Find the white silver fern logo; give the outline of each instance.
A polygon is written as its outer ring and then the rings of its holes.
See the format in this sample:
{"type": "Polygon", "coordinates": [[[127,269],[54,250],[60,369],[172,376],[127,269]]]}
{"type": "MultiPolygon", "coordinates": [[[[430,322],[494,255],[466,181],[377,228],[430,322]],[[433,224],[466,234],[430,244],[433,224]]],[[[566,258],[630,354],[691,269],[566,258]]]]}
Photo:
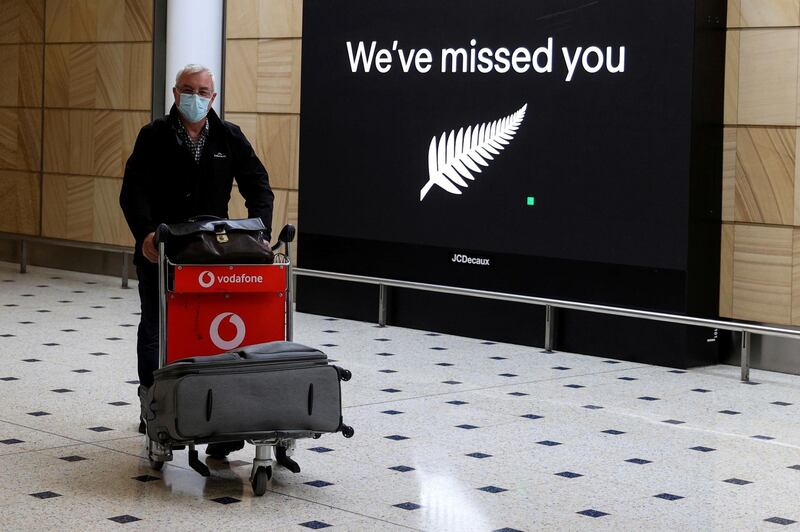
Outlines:
{"type": "Polygon", "coordinates": [[[469,187],[466,180],[475,180],[473,173],[482,173],[480,166],[488,167],[490,161],[494,159],[493,155],[498,155],[513,139],[525,116],[527,104],[513,114],[490,123],[485,123],[459,129],[457,133],[453,130],[448,134],[443,132],[437,144],[437,137],[433,137],[429,147],[428,161],[429,167],[429,180],[419,193],[421,202],[433,186],[436,185],[450,193],[459,195],[463,192],[455,185],[465,188],[469,187]]]}

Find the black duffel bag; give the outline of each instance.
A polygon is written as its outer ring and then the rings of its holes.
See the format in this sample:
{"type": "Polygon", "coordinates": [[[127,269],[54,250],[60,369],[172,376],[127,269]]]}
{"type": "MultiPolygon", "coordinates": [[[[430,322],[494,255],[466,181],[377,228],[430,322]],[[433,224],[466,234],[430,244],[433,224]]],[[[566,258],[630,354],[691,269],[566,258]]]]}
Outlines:
{"type": "Polygon", "coordinates": [[[213,216],[200,216],[185,223],[169,224],[161,224],[155,234],[156,244],[164,242],[166,255],[171,262],[178,264],[271,264],[274,259],[273,251],[265,238],[266,229],[261,219],[255,218],[231,220],[218,218],[213,216]]]}

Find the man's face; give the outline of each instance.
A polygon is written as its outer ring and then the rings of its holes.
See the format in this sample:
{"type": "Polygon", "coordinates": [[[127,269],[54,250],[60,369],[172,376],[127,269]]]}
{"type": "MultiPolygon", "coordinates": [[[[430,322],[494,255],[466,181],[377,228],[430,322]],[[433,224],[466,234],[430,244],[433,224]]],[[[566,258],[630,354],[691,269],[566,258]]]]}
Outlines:
{"type": "Polygon", "coordinates": [[[217,95],[213,90],[211,75],[207,72],[200,72],[191,74],[184,74],[180,79],[176,87],[172,88],[176,105],[179,103],[181,93],[191,94],[195,93],[204,98],[209,98],[209,108],[211,107],[217,95]]]}

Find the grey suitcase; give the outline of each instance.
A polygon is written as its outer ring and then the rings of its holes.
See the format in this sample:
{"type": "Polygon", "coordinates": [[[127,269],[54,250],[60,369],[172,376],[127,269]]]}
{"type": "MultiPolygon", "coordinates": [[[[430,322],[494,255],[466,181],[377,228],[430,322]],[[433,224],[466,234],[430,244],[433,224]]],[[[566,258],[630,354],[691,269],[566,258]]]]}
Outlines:
{"type": "Polygon", "coordinates": [[[316,437],[323,433],[342,432],[346,436],[352,435],[352,429],[342,422],[340,380],[349,380],[350,372],[329,363],[325,354],[315,349],[291,342],[272,342],[244,348],[240,351],[213,356],[184,359],[157,370],[154,374],[155,384],[142,396],[142,413],[150,439],[166,446],[216,442],[246,439],[253,440],[316,437]]]}

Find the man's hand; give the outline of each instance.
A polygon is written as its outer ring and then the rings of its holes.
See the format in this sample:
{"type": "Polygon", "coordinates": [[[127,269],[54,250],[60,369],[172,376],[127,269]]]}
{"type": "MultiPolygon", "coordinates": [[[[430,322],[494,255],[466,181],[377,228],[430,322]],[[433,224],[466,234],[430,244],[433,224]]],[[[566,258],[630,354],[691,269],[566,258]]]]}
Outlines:
{"type": "Polygon", "coordinates": [[[142,253],[150,262],[155,263],[158,261],[158,252],[156,248],[154,240],[155,234],[156,233],[152,232],[147,235],[143,241],[142,246],[142,253]]]}

